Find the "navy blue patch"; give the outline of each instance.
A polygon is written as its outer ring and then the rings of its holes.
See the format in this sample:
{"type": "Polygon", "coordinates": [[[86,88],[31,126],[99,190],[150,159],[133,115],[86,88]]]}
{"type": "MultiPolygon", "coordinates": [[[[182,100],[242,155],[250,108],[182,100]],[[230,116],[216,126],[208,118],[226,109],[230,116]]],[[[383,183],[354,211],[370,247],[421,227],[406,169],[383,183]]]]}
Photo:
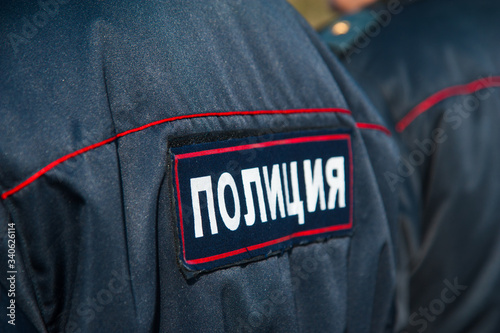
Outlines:
{"type": "Polygon", "coordinates": [[[295,245],[309,243],[337,235],[347,235],[352,228],[353,210],[353,166],[350,132],[316,132],[274,135],[270,137],[257,137],[193,145],[170,149],[174,164],[173,172],[178,214],[178,226],[180,246],[179,257],[184,267],[191,272],[209,270],[262,258],[287,249],[295,245]]]}

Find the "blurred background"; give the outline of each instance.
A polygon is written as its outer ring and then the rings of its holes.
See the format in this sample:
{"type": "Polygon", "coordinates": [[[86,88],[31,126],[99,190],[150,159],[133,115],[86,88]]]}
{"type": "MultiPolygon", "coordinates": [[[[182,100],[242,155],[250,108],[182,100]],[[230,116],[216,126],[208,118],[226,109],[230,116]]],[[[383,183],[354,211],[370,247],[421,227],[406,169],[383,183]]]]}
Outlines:
{"type": "Polygon", "coordinates": [[[305,18],[316,30],[320,30],[326,27],[333,20],[339,16],[328,4],[328,2],[324,0],[288,0],[291,5],[295,7],[298,12],[302,14],[305,18]]]}

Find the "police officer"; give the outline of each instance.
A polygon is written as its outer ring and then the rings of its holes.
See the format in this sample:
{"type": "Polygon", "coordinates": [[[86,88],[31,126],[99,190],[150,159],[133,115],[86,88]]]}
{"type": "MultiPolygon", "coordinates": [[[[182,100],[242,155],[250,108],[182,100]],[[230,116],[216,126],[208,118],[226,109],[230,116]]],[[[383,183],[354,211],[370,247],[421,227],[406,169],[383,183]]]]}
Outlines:
{"type": "Polygon", "coordinates": [[[0,56],[0,215],[3,300],[15,308],[1,315],[2,331],[20,326],[23,316],[39,332],[247,332],[254,331],[293,332],[382,332],[392,327],[395,282],[394,239],[396,197],[382,177],[385,170],[396,172],[396,149],[384,124],[311,29],[285,1],[151,1],[139,4],[107,1],[92,3],[45,0],[26,3],[2,2],[0,8],[1,51],[0,56]]]}
{"type": "Polygon", "coordinates": [[[409,271],[409,311],[400,306],[400,317],[407,332],[498,332],[500,328],[498,285],[500,281],[500,266],[498,245],[500,240],[500,154],[498,148],[500,137],[498,130],[500,95],[500,71],[499,46],[496,35],[500,27],[498,20],[500,5],[495,1],[486,0],[482,1],[422,1],[390,1],[380,7],[368,9],[358,14],[340,19],[351,31],[347,34],[333,34],[330,29],[322,34],[388,121],[401,147],[400,165],[396,174],[386,173],[388,183],[395,188],[400,187],[401,207],[400,218],[403,234],[401,261],[404,270],[409,271]]]}

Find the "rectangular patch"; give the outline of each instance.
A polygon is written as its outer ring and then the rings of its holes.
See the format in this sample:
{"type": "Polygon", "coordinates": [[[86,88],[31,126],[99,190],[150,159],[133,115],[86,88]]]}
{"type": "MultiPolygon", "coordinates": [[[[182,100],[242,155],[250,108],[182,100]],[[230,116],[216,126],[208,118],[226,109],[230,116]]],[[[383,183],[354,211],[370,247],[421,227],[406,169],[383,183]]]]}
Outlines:
{"type": "Polygon", "coordinates": [[[315,131],[238,139],[172,148],[173,172],[177,208],[180,251],[179,258],[184,268],[191,272],[210,270],[260,259],[298,245],[302,245],[335,236],[344,236],[350,233],[353,223],[353,165],[350,133],[315,131]]]}

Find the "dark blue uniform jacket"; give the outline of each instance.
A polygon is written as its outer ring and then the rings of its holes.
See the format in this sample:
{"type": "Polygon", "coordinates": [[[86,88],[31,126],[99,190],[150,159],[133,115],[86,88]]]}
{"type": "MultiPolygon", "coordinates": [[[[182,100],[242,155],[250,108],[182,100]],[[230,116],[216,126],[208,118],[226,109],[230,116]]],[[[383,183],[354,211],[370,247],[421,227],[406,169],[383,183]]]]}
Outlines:
{"type": "Polygon", "coordinates": [[[106,1],[44,1],[3,1],[0,6],[0,215],[1,241],[2,329],[12,329],[6,307],[15,299],[16,329],[32,327],[41,332],[263,332],[381,332],[391,328],[395,285],[394,236],[396,194],[383,179],[383,171],[395,171],[396,149],[381,119],[310,28],[285,1],[150,1],[138,3],[106,1]],[[14,297],[10,279],[15,276],[14,297]]]}
{"type": "Polygon", "coordinates": [[[497,127],[500,122],[500,45],[498,40],[500,5],[497,1],[486,0],[474,1],[425,0],[400,2],[391,1],[378,18],[357,30],[362,33],[351,41],[334,46],[345,64],[389,123],[401,147],[401,156],[397,174],[387,174],[387,181],[395,187],[401,186],[401,203],[400,220],[403,233],[401,263],[410,278],[401,294],[406,311],[399,311],[407,332],[500,332],[500,209],[500,132],[497,127]]]}

